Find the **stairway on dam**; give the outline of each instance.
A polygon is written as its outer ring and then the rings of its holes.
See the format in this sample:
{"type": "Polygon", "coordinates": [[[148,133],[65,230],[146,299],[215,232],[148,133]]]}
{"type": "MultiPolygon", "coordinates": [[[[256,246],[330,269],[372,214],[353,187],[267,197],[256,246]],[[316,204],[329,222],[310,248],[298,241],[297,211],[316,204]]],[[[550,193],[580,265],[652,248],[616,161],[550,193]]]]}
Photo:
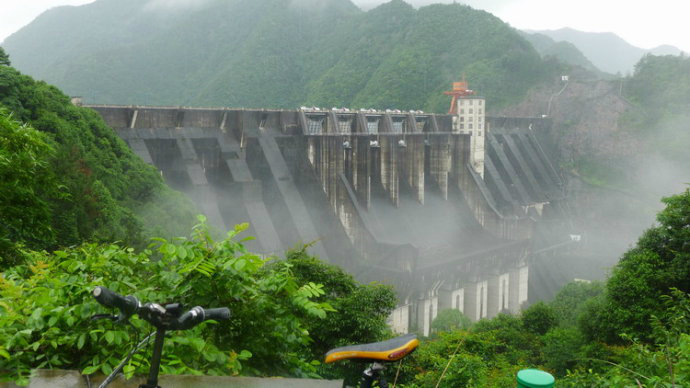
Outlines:
{"type": "Polygon", "coordinates": [[[396,331],[418,330],[428,334],[431,321],[441,308],[457,308],[474,320],[504,311],[518,312],[527,299],[530,259],[535,250],[542,254],[569,245],[560,227],[549,228],[551,236],[535,239],[535,225],[549,218],[555,226],[561,214],[562,184],[537,138],[538,131],[548,129],[549,122],[542,119],[494,118],[487,120],[486,153],[480,173],[470,162],[473,132],[462,133],[453,128],[453,117],[412,112],[285,110],[119,106],[91,106],[147,162],[159,169],[171,187],[187,192],[212,225],[225,230],[242,221],[251,223],[249,233],[258,239],[247,243],[249,250],[266,255],[282,255],[283,250],[305,243],[311,244],[310,252],[355,274],[360,281],[381,281],[395,286],[400,305],[390,319],[396,331]]]}

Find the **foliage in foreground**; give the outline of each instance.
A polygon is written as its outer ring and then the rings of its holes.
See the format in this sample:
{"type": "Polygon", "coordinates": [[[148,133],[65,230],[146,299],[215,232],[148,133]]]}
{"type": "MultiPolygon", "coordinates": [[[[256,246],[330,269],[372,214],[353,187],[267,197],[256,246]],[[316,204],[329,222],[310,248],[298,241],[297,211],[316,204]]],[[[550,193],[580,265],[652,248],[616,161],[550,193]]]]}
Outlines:
{"type": "MultiPolygon", "coordinates": [[[[81,369],[84,373],[110,372],[131,347],[136,331],[141,339],[152,327],[134,316],[131,328],[106,321],[91,321],[90,317],[105,310],[91,296],[90,292],[95,286],[103,285],[124,295],[133,294],[143,301],[180,302],[185,306],[230,307],[233,318],[228,322],[202,324],[191,330],[175,333],[166,341],[161,368],[162,373],[223,375],[231,374],[307,376],[315,373],[308,349],[311,340],[305,326],[305,320],[325,317],[329,304],[312,300],[324,294],[323,286],[312,282],[300,284],[292,273],[292,264],[284,260],[267,265],[265,260],[249,252],[232,238],[247,226],[239,226],[220,242],[212,241],[203,223],[196,226],[191,239],[157,240],[149,249],[139,252],[116,245],[85,244],[78,247],[52,253],[23,251],[25,263],[6,270],[0,280],[0,381],[11,380],[26,384],[31,368],[81,369]]],[[[149,355],[141,353],[132,359],[124,370],[128,375],[146,373],[149,365],[149,355]]]]}
{"type": "MultiPolygon", "coordinates": [[[[519,316],[500,314],[493,319],[480,321],[468,329],[442,331],[433,337],[423,341],[417,351],[403,361],[398,372],[395,364],[388,373],[392,378],[396,374],[402,387],[449,387],[514,387],[517,371],[527,368],[538,368],[552,373],[556,378],[558,387],[657,387],[686,386],[690,381],[690,295],[675,290],[665,301],[667,315],[651,322],[656,340],[652,343],[644,343],[628,338],[625,345],[611,345],[589,340],[574,326],[560,323],[553,307],[558,303],[534,305],[519,316]]],[[[565,288],[580,288],[581,283],[565,288]]]]}
{"type": "MultiPolygon", "coordinates": [[[[387,339],[392,336],[386,321],[396,305],[396,297],[392,287],[376,283],[365,285],[357,283],[352,276],[338,267],[321,262],[317,259],[308,255],[305,248],[291,250],[287,254],[287,259],[295,276],[300,283],[322,283],[326,294],[316,297],[315,301],[329,303],[336,311],[328,314],[325,319],[309,318],[304,322],[314,342],[310,344],[311,356],[316,359],[322,358],[328,350],[338,347],[361,343],[375,342],[387,339]]],[[[332,365],[321,365],[318,369],[318,374],[326,378],[345,378],[346,382],[354,384],[361,374],[362,364],[342,362],[332,365]]]]}

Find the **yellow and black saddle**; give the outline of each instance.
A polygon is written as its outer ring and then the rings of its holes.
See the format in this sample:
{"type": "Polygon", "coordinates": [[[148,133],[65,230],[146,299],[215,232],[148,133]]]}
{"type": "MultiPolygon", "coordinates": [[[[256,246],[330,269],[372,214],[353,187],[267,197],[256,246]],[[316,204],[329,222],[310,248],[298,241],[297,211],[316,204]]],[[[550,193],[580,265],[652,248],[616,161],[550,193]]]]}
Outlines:
{"type": "Polygon", "coordinates": [[[388,340],[379,342],[341,347],[333,349],[327,352],[326,356],[325,363],[330,363],[347,359],[355,359],[368,362],[381,361],[387,362],[396,361],[406,356],[416,349],[419,344],[416,334],[408,334],[388,340]]]}

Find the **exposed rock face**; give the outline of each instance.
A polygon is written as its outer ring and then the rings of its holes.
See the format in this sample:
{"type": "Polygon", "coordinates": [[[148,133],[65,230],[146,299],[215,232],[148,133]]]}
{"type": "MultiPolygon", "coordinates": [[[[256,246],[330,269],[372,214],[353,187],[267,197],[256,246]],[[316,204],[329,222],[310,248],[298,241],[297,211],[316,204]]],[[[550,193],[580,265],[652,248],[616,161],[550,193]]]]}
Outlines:
{"type": "Polygon", "coordinates": [[[559,160],[562,165],[569,165],[586,155],[605,160],[633,156],[643,148],[641,142],[629,133],[621,130],[619,123],[620,116],[630,105],[621,94],[621,81],[610,81],[591,78],[585,73],[576,73],[568,77],[568,81],[560,81],[531,90],[521,103],[502,110],[499,114],[507,116],[530,117],[546,115],[553,120],[552,137],[559,150],[559,160]]]}

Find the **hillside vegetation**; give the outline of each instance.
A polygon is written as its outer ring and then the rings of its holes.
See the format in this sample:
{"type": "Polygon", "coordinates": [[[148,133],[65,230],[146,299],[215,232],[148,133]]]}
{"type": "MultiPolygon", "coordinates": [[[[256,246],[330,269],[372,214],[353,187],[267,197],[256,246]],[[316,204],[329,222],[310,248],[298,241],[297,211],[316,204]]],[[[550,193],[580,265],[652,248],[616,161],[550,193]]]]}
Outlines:
{"type": "Polygon", "coordinates": [[[80,95],[88,102],[131,104],[293,108],[302,105],[419,109],[442,112],[447,109],[447,98],[441,93],[463,75],[496,107],[516,102],[534,85],[557,74],[558,64],[542,61],[538,53],[513,29],[492,15],[460,4],[433,5],[416,9],[400,0],[394,0],[367,12],[361,11],[348,0],[308,1],[272,0],[240,0],[216,2],[182,2],[177,6],[160,6],[161,2],[99,0],[86,6],[57,8],[45,13],[2,43],[18,68],[33,76],[55,84],[71,95],[80,95]]]}
{"type": "Polygon", "coordinates": [[[172,236],[189,227],[193,220],[194,208],[186,198],[165,186],[158,172],[135,155],[98,114],[91,110],[72,105],[68,97],[54,87],[21,74],[8,65],[0,65],[0,269],[14,261],[17,247],[22,246],[40,250],[74,245],[87,241],[121,241],[132,246],[143,246],[152,235],[172,236]]]}

